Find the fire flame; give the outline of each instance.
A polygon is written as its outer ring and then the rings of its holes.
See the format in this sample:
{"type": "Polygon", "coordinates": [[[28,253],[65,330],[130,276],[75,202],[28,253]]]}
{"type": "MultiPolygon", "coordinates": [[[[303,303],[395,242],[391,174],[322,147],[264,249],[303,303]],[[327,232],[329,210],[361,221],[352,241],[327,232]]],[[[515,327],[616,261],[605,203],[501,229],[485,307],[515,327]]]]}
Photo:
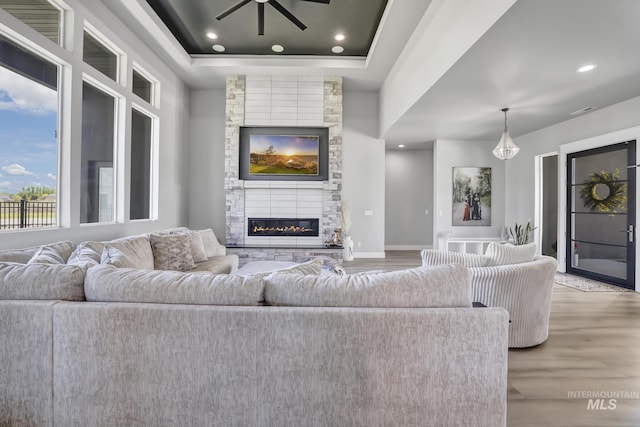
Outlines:
{"type": "Polygon", "coordinates": [[[294,232],[299,233],[310,232],[314,231],[310,228],[307,228],[298,226],[290,225],[292,226],[276,227],[254,226],[253,231],[254,233],[267,232],[294,232]]]}

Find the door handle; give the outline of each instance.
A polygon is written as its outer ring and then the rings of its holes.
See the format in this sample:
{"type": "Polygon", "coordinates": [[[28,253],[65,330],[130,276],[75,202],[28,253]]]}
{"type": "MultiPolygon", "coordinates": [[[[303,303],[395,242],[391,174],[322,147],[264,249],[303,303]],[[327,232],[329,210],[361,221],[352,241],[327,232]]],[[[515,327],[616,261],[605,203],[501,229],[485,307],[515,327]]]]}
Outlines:
{"type": "Polygon", "coordinates": [[[622,230],[619,232],[624,232],[628,234],[628,242],[632,243],[634,240],[634,225],[629,225],[627,230],[622,230]]]}

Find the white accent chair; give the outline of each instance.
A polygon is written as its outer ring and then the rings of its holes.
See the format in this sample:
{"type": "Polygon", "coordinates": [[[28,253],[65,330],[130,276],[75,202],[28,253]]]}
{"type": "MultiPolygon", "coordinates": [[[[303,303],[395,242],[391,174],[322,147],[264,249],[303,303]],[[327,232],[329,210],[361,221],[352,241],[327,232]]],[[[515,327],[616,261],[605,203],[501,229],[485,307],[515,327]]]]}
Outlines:
{"type": "Polygon", "coordinates": [[[535,257],[532,261],[522,263],[491,266],[477,266],[483,262],[483,255],[458,253],[426,249],[421,252],[423,266],[428,266],[452,263],[462,264],[468,267],[472,274],[473,301],[482,303],[488,307],[504,307],[509,313],[510,322],[509,331],[509,348],[522,348],[535,346],[547,341],[552,289],[557,265],[556,259],[546,256],[535,257]]]}

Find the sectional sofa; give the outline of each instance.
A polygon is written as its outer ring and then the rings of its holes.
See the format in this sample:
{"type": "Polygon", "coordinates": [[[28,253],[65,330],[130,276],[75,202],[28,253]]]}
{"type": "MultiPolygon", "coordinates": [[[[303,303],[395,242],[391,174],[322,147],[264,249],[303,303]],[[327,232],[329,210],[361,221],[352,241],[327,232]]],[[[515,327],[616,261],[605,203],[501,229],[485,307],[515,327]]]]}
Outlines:
{"type": "MultiPolygon", "coordinates": [[[[269,273],[225,274],[197,271],[176,271],[109,265],[109,258],[118,258],[105,243],[100,264],[19,264],[9,253],[0,254],[0,426],[125,426],[142,425],[165,426],[192,425],[256,426],[489,425],[506,425],[508,314],[503,308],[473,308],[469,268],[457,264],[390,272],[337,275],[321,274],[322,260],[313,260],[269,273]],[[28,268],[43,269],[46,280],[26,280],[28,268]]],[[[78,254],[89,245],[77,245],[70,252],[78,254]]]]}

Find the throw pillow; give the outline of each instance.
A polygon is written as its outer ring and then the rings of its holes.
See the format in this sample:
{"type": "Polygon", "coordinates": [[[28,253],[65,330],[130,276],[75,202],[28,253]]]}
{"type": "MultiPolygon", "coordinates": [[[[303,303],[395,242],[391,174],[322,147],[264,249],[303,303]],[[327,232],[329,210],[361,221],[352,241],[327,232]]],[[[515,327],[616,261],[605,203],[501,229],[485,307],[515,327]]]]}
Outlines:
{"type": "Polygon", "coordinates": [[[226,247],[220,244],[214,233],[212,229],[199,230],[198,232],[200,235],[204,245],[206,254],[208,258],[215,256],[221,256],[226,255],[226,247]]]}
{"type": "Polygon", "coordinates": [[[133,268],[154,270],[154,255],[148,238],[144,236],[139,236],[131,239],[117,241],[113,241],[106,243],[101,257],[101,263],[115,266],[121,268],[133,268]]]}
{"type": "Polygon", "coordinates": [[[336,275],[326,276],[299,275],[275,272],[265,277],[265,300],[266,304],[292,306],[347,307],[382,307],[389,308],[412,307],[471,307],[472,297],[470,270],[461,265],[445,265],[430,268],[422,267],[388,272],[340,276],[336,275]]]}
{"type": "Polygon", "coordinates": [[[492,241],[487,248],[485,255],[487,258],[487,266],[494,266],[511,264],[515,264],[533,261],[535,256],[536,248],[535,243],[531,243],[517,246],[510,244],[500,244],[492,241]]]}
{"type": "Polygon", "coordinates": [[[71,254],[66,264],[80,265],[88,268],[89,267],[100,264],[101,260],[101,256],[104,250],[105,244],[106,243],[86,241],[88,242],[81,242],[71,254]]]}
{"type": "Polygon", "coordinates": [[[188,234],[184,233],[182,234],[164,235],[150,234],[150,240],[153,253],[154,263],[155,270],[166,270],[185,271],[195,268],[195,264],[193,258],[191,250],[191,240],[188,234]]]}
{"type": "Polygon", "coordinates": [[[236,274],[246,276],[256,274],[260,274],[267,275],[274,272],[282,273],[297,274],[319,275],[321,273],[324,262],[322,259],[318,258],[302,263],[298,263],[282,261],[251,261],[238,270],[236,274]]]}
{"type": "Polygon", "coordinates": [[[485,255],[466,253],[462,253],[438,250],[430,249],[425,249],[421,251],[422,262],[422,266],[430,266],[448,264],[461,264],[467,267],[481,267],[486,265],[488,259],[485,255]]]}
{"type": "Polygon", "coordinates": [[[65,264],[73,250],[75,245],[70,241],[61,241],[56,243],[40,246],[28,262],[29,264],[33,263],[56,264],[65,264]]]}
{"type": "Polygon", "coordinates": [[[88,301],[113,302],[128,302],[176,304],[225,305],[262,305],[264,298],[264,281],[260,275],[248,276],[205,273],[206,272],[188,273],[173,271],[155,271],[128,269],[117,269],[106,266],[98,266],[88,270],[85,280],[85,290],[88,301]]]}
{"type": "Polygon", "coordinates": [[[207,261],[208,258],[206,252],[204,244],[200,233],[194,230],[190,230],[186,232],[190,239],[191,251],[193,259],[195,263],[207,261]]]}
{"type": "Polygon", "coordinates": [[[45,264],[65,264],[65,261],[55,249],[45,246],[41,246],[36,252],[33,256],[28,262],[28,264],[38,263],[45,264]]]}

